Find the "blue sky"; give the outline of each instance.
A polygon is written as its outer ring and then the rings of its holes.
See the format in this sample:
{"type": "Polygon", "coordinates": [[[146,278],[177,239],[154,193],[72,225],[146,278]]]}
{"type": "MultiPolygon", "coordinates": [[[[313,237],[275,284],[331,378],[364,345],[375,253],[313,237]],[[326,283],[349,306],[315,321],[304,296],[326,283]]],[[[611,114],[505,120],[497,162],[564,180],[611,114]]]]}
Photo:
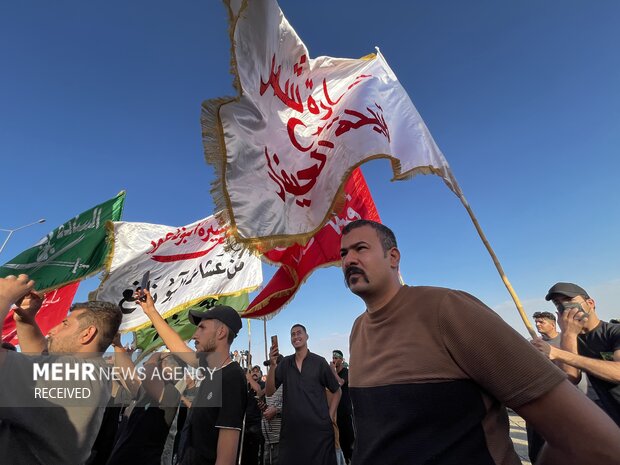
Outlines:
{"type": "MultiPolygon", "coordinates": [[[[620,213],[617,177],[620,170],[620,54],[616,53],[620,38],[620,3],[613,1],[438,1],[280,1],[281,9],[308,47],[311,56],[361,57],[379,47],[417,107],[447,159],[528,313],[552,308],[542,297],[555,281],[576,281],[595,297],[601,318],[620,317],[620,246],[620,213]]],[[[0,53],[3,71],[0,75],[0,146],[4,199],[0,204],[0,228],[13,228],[44,217],[48,223],[18,231],[0,256],[3,263],[76,214],[127,189],[124,220],[183,226],[214,212],[209,190],[214,171],[204,163],[200,132],[200,104],[205,99],[232,94],[225,6],[214,0],[103,2],[29,0],[25,2],[5,2],[0,8],[0,53]]],[[[379,159],[362,167],[383,221],[396,232],[402,254],[402,275],[407,283],[444,286],[466,290],[483,300],[521,333],[526,334],[512,302],[462,205],[439,178],[429,176],[392,184],[389,163],[379,159]]],[[[279,333],[281,350],[287,353],[287,330],[298,321],[308,326],[310,348],[326,356],[336,347],[347,350],[348,333],[355,318],[365,306],[345,289],[339,268],[319,270],[311,277],[290,306],[269,322],[269,334],[279,333]]],[[[253,347],[263,347],[262,322],[252,323],[253,347]]],[[[95,278],[82,283],[77,296],[82,299],[98,284],[95,278]]]]}

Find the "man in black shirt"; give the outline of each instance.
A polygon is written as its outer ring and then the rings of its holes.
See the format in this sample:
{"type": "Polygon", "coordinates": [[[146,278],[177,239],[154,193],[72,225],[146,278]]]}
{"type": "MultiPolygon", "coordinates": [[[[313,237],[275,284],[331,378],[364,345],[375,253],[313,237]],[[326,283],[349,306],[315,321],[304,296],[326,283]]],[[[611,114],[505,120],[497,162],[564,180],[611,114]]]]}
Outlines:
{"type": "Polygon", "coordinates": [[[575,284],[560,282],[551,287],[546,296],[547,301],[551,300],[558,310],[559,322],[562,331],[561,348],[554,347],[541,341],[535,341],[535,345],[552,360],[559,362],[571,381],[577,385],[581,377],[581,371],[586,372],[593,387],[598,395],[603,408],[612,419],[620,426],[620,325],[616,325],[600,320],[596,313],[595,302],[584,289],[575,284]]]}
{"type": "Polygon", "coordinates": [[[144,465],[159,465],[170,427],[176,414],[181,394],[175,387],[173,378],[165,379],[154,375],[154,372],[162,372],[164,368],[171,370],[179,366],[171,353],[155,352],[144,365],[144,381],[138,380],[139,385],[136,395],[137,399],[125,426],[120,432],[106,465],[129,465],[137,463],[144,465]]]}
{"type": "Polygon", "coordinates": [[[245,426],[242,455],[242,465],[258,465],[263,442],[263,437],[261,427],[262,412],[259,406],[257,398],[264,397],[264,389],[265,383],[261,380],[262,376],[262,371],[260,366],[256,365],[246,375],[248,386],[247,402],[245,426]]]}
{"type": "Polygon", "coordinates": [[[340,387],[326,360],[319,356],[310,352],[307,346],[308,335],[304,326],[296,323],[291,329],[291,341],[296,354],[285,357],[279,364],[277,361],[279,350],[277,345],[272,345],[270,353],[270,364],[266,385],[266,395],[271,397],[279,386],[283,385],[282,423],[279,450],[279,465],[336,465],[335,437],[332,422],[336,415],[337,406],[341,395],[340,387]],[[326,389],[335,394],[328,405],[326,389]]]}
{"type": "Polygon", "coordinates": [[[342,351],[338,350],[334,350],[332,356],[332,361],[330,365],[341,388],[342,394],[337,411],[337,424],[339,432],[339,442],[346,462],[350,464],[352,454],[354,439],[354,433],[352,421],[352,409],[348,383],[348,369],[344,363],[344,357],[342,351]]]}
{"type": "Polygon", "coordinates": [[[141,290],[136,293],[136,301],[142,308],[168,348],[187,363],[196,366],[200,365],[204,377],[184,425],[179,453],[179,465],[216,465],[236,465],[237,452],[247,401],[246,379],[240,365],[230,359],[230,346],[243,325],[237,312],[229,306],[216,306],[204,312],[190,309],[189,320],[198,327],[193,337],[197,353],[187,346],[181,337],[169,326],[156,309],[150,293],[146,290],[141,290]]]}

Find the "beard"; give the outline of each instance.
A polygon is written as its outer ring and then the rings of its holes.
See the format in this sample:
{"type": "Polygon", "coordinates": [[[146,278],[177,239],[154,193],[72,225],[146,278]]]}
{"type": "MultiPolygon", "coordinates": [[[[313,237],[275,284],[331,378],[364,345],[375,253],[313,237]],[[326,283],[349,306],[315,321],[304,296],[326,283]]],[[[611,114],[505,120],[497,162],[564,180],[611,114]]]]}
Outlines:
{"type": "Polygon", "coordinates": [[[354,266],[350,266],[345,270],[344,274],[345,282],[345,286],[350,289],[350,279],[352,274],[357,274],[359,279],[363,279],[368,285],[369,281],[369,280],[367,276],[364,271],[359,268],[354,266]]]}
{"type": "Polygon", "coordinates": [[[207,339],[204,343],[199,342],[198,352],[205,352],[207,353],[210,352],[214,352],[216,348],[216,343],[215,338],[209,338],[211,339],[207,339]]]}
{"type": "Polygon", "coordinates": [[[57,354],[74,352],[75,345],[75,341],[68,340],[65,338],[59,338],[49,337],[48,342],[48,352],[57,354]]]}

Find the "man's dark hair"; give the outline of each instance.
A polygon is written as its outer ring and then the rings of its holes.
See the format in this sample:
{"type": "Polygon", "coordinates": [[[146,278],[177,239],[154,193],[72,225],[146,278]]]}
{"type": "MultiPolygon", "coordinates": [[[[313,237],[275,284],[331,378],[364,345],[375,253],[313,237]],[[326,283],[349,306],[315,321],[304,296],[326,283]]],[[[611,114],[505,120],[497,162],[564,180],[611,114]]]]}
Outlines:
{"type": "Polygon", "coordinates": [[[556,322],[556,317],[550,312],[545,311],[543,312],[536,312],[533,314],[533,318],[543,318],[556,322]]]}
{"type": "Polygon", "coordinates": [[[307,334],[307,331],[304,325],[300,324],[294,324],[291,328],[291,332],[295,327],[299,327],[303,329],[305,334],[307,334]]]}
{"type": "Polygon", "coordinates": [[[355,229],[365,226],[370,226],[376,231],[381,243],[385,255],[392,248],[397,248],[397,243],[395,235],[391,229],[380,223],[370,220],[361,219],[353,221],[348,224],[343,228],[342,233],[343,236],[355,229]]]}
{"type": "Polygon", "coordinates": [[[99,351],[103,352],[108,348],[118,331],[122,320],[122,313],[119,306],[105,301],[90,301],[82,303],[76,303],[71,306],[70,311],[84,310],[77,315],[77,318],[80,323],[80,329],[84,329],[89,326],[94,326],[99,334],[99,351]]]}
{"type": "MultiPolygon", "coordinates": [[[[223,322],[219,320],[214,320],[217,324],[226,328],[228,332],[227,333],[227,343],[229,347],[231,346],[237,336],[230,327],[223,322]]],[[[241,355],[245,352],[241,351],[241,355]]]]}

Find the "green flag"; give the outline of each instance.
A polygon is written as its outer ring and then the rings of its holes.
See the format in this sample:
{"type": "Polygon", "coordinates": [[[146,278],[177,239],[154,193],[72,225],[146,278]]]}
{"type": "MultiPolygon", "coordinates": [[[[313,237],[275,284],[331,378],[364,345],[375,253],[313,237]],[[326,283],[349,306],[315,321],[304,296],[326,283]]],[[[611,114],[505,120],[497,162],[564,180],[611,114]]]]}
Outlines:
{"type": "Polygon", "coordinates": [[[122,191],[114,198],[90,209],[71,219],[51,232],[35,245],[0,267],[0,277],[11,275],[26,274],[36,282],[36,289],[40,291],[61,287],[69,283],[83,279],[96,273],[103,268],[109,247],[106,237],[106,221],[120,221],[126,192],[122,191]]]}
{"type": "MultiPolygon", "coordinates": [[[[188,321],[188,310],[207,310],[215,305],[227,305],[235,309],[240,313],[248,307],[249,303],[248,292],[235,296],[224,296],[217,299],[210,298],[193,307],[186,309],[167,318],[166,321],[184,340],[189,340],[193,335],[197,327],[188,321]]],[[[142,350],[141,359],[146,355],[151,352],[162,346],[163,342],[156,330],[152,326],[135,332],[137,348],[142,350]]]]}

